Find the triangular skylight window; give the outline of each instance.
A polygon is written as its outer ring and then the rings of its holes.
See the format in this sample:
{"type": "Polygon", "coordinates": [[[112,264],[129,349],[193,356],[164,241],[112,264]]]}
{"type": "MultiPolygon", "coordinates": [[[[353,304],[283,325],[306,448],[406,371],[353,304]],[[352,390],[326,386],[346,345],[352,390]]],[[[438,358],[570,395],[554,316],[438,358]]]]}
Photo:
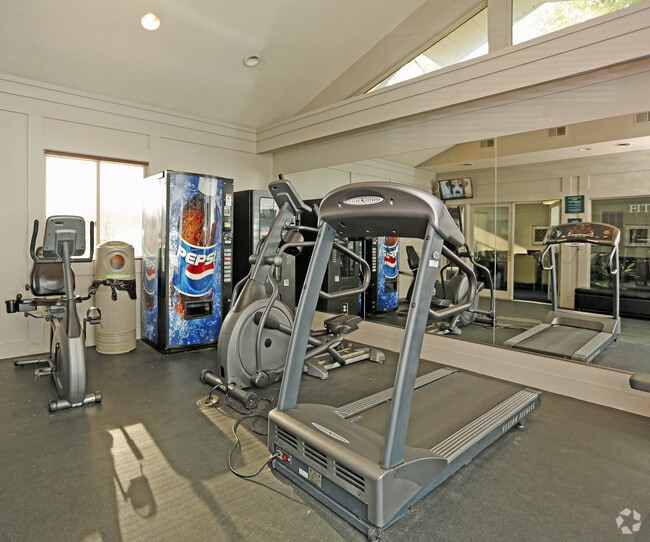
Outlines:
{"type": "MultiPolygon", "coordinates": [[[[517,44],[640,3],[648,0],[595,0],[587,2],[583,0],[512,0],[512,43],[517,44]]],[[[397,84],[467,60],[487,54],[489,50],[488,37],[487,6],[428,48],[419,54],[372,88],[368,92],[397,84]]],[[[503,7],[498,4],[491,9],[498,9],[503,7]]]]}
{"type": "Polygon", "coordinates": [[[369,92],[405,81],[463,61],[478,57],[488,52],[487,24],[487,7],[476,14],[395,72],[367,92],[369,92]]]}

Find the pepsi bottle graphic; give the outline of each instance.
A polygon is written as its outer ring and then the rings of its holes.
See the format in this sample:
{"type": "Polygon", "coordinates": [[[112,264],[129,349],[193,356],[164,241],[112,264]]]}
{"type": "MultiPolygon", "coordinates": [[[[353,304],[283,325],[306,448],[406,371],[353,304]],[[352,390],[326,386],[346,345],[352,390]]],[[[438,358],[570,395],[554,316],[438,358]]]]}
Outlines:
{"type": "Polygon", "coordinates": [[[398,257],[399,245],[398,238],[393,236],[384,238],[383,251],[383,271],[385,280],[392,281],[397,280],[399,271],[398,262],[398,257]]]}
{"type": "Polygon", "coordinates": [[[178,314],[185,319],[191,319],[199,317],[212,316],[215,261],[218,256],[217,233],[218,220],[217,211],[217,200],[218,180],[214,178],[199,178],[197,194],[186,202],[181,211],[179,228],[180,236],[178,251],[178,275],[175,281],[177,295],[175,307],[178,314]]]}

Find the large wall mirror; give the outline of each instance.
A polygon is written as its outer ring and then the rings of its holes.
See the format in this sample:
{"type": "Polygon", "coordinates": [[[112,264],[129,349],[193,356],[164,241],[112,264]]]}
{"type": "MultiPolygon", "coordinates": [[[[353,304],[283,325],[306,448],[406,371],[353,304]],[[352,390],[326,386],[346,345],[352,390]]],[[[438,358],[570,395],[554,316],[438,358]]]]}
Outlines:
{"type": "MultiPolygon", "coordinates": [[[[622,233],[618,257],[622,316],[619,340],[592,360],[593,365],[612,367],[632,372],[650,372],[650,362],[636,354],[640,345],[650,345],[646,332],[650,313],[650,237],[650,112],[632,111],[621,115],[501,135],[294,173],[289,175],[314,198],[343,183],[379,178],[416,184],[447,200],[447,206],[458,216],[484,286],[480,296],[479,313],[454,327],[431,324],[429,333],[446,335],[452,340],[466,340],[503,347],[508,340],[543,321],[551,309],[550,271],[541,268],[539,258],[544,248],[544,235],[550,226],[566,222],[603,222],[617,226],[622,233]],[[497,318],[489,318],[491,295],[482,268],[490,270],[497,318]]],[[[583,244],[568,244],[557,247],[558,301],[561,308],[606,311],[612,304],[613,279],[608,270],[608,250],[583,244]]],[[[400,242],[400,299],[406,298],[412,273],[412,253],[419,254],[420,242],[403,238],[400,242]]],[[[365,316],[389,324],[404,325],[404,312],[399,308],[365,316]]],[[[453,285],[453,270],[444,270],[443,279],[453,285]]]]}

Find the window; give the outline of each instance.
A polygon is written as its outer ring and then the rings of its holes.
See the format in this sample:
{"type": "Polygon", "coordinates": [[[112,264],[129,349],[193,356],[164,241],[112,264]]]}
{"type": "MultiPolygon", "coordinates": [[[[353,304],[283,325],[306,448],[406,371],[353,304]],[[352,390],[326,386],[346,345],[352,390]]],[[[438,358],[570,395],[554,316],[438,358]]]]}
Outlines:
{"type": "Polygon", "coordinates": [[[136,258],[141,256],[142,214],[142,187],[145,170],[144,164],[51,153],[46,153],[46,216],[62,214],[82,215],[87,223],[95,220],[95,245],[110,241],[123,241],[133,246],[136,258]]]}
{"type": "MultiPolygon", "coordinates": [[[[516,44],[640,3],[647,0],[512,0],[512,44],[516,44]]],[[[488,6],[465,21],[459,21],[459,26],[402,66],[367,92],[370,92],[406,81],[461,62],[487,54],[489,50],[488,37],[488,6]]],[[[483,2],[484,7],[490,2],[483,2]]]]}
{"type": "Polygon", "coordinates": [[[479,12],[436,43],[399,69],[370,90],[369,92],[408,80],[463,61],[487,54],[488,50],[487,27],[487,7],[479,12]]]}
{"type": "Polygon", "coordinates": [[[640,3],[645,0],[567,0],[563,1],[525,0],[513,0],[513,35],[512,40],[514,45],[597,17],[612,12],[640,3]]]}

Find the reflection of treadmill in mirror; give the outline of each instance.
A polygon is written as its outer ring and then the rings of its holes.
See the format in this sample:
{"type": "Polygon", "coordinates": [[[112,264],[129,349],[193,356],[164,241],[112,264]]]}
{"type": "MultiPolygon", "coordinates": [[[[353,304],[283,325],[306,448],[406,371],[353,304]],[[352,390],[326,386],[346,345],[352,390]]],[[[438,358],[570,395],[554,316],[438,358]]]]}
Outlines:
{"type": "Polygon", "coordinates": [[[544,268],[550,271],[552,295],[552,309],[545,318],[544,322],[506,341],[503,345],[523,350],[562,357],[589,363],[618,338],[620,331],[619,300],[618,248],[620,237],[619,229],[611,225],[589,222],[563,224],[551,227],[544,238],[545,249],[540,260],[545,261],[546,253],[550,254],[550,266],[544,268]],[[558,309],[557,276],[554,249],[555,245],[576,242],[611,247],[608,266],[614,282],[613,293],[613,315],[605,315],[558,309]]]}

